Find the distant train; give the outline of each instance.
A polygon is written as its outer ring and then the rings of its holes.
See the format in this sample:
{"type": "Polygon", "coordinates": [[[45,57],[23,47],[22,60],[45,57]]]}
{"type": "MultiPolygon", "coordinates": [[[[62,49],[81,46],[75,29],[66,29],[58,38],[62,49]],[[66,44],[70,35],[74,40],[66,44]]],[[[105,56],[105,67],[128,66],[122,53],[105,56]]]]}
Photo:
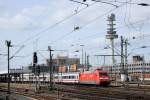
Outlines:
{"type": "Polygon", "coordinates": [[[62,73],[54,74],[54,82],[57,83],[64,83],[79,84],[86,84],[101,85],[109,85],[111,81],[110,82],[110,77],[109,77],[107,72],[105,71],[103,71],[99,69],[96,70],[92,72],[86,72],[78,73],[80,72],[68,73],[62,73]]]}
{"type": "MultiPolygon", "coordinates": [[[[75,84],[86,84],[101,85],[109,85],[111,81],[110,82],[110,78],[107,72],[99,69],[94,70],[96,71],[79,72],[75,72],[61,73],[54,73],[53,76],[53,83],[60,83],[75,84]]],[[[38,77],[37,77],[31,73],[29,74],[25,74],[18,76],[20,77],[16,77],[12,76],[11,78],[11,82],[22,82],[26,83],[29,82],[33,83],[37,80],[41,82],[42,83],[48,83],[50,80],[49,73],[45,74],[38,75],[40,76],[38,77]]]]}

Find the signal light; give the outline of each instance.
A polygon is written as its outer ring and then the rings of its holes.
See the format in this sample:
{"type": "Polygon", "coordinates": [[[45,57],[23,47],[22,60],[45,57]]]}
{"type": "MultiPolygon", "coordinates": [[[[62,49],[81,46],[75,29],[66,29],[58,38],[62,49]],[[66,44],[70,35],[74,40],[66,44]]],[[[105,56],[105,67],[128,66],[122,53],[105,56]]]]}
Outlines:
{"type": "Polygon", "coordinates": [[[37,57],[37,53],[35,51],[33,54],[33,64],[37,64],[38,60],[37,57]]]}

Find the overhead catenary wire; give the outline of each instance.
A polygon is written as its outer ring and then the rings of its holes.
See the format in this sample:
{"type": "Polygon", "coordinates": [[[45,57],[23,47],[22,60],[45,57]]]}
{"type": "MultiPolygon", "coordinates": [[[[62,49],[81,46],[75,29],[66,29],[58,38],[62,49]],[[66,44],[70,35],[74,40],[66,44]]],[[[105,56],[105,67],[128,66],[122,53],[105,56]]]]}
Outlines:
{"type": "MultiPolygon", "coordinates": [[[[113,11],[117,9],[117,8],[113,8],[115,9],[112,9],[102,15],[99,16],[90,21],[82,26],[80,26],[79,30],[80,30],[90,24],[94,22],[98,19],[104,16],[113,11]]],[[[72,31],[62,36],[54,41],[53,42],[54,43],[55,43],[63,39],[67,36],[73,33],[75,31],[72,31]],[[61,39],[61,37],[62,37],[62,38],[61,39]]],[[[120,7],[127,4],[128,3],[123,3],[125,4],[121,4],[117,7],[119,8],[120,7]]],[[[129,1],[130,1],[131,0],[129,0],[129,1]]],[[[51,43],[52,43],[52,42],[51,42],[51,43]]]]}
{"type": "MultiPolygon", "coordinates": [[[[64,36],[61,36],[64,37],[62,39],[69,35],[68,34],[72,34],[74,31],[69,32],[65,35],[64,36]]],[[[39,36],[43,32],[39,33],[39,35],[36,35],[39,36]]],[[[43,31],[44,33],[45,31],[43,31]]],[[[31,39],[28,39],[31,40],[31,39]]],[[[57,26],[57,25],[56,25],[57,26]]],[[[47,31],[47,30],[46,31],[47,31]]],[[[60,38],[61,38],[61,37],[60,38]]],[[[32,38],[33,39],[33,38],[32,38]]],[[[28,40],[27,41],[28,41],[28,40]]]]}
{"type": "MultiPolygon", "coordinates": [[[[92,20],[88,22],[82,26],[81,25],[77,31],[82,29],[90,24],[94,22],[98,19],[102,17],[115,10],[124,5],[125,4],[122,4],[120,5],[116,8],[114,8],[99,16],[98,16],[92,20]]],[[[77,30],[72,30],[72,31],[61,36],[55,40],[49,43],[52,44],[53,44],[63,39],[76,31],[77,30]]]]}
{"type": "MultiPolygon", "coordinates": [[[[78,40],[78,43],[79,41],[88,40],[89,41],[90,38],[93,36],[100,34],[100,33],[104,33],[105,31],[104,32],[97,33],[93,35],[91,35],[83,38],[82,39],[78,40]]],[[[146,19],[138,20],[138,21],[131,23],[130,24],[137,24],[137,23],[140,23],[144,21],[147,21],[150,20],[150,18],[146,18],[146,19]]],[[[90,47],[90,48],[86,48],[90,50],[95,49],[95,48],[101,48],[101,47],[90,47]]],[[[131,42],[131,40],[134,40],[135,41],[135,39],[133,39],[133,37],[128,37],[127,39],[128,39],[128,41],[130,41],[131,42]]],[[[122,28],[128,25],[126,24],[122,26],[119,26],[117,27],[117,30],[118,28],[122,28]]],[[[150,36],[148,33],[147,34],[142,35],[143,37],[147,37],[150,36]]],[[[136,39],[137,39],[141,37],[141,35],[140,36],[136,36],[136,39]]],[[[99,39],[101,39],[106,37],[100,37],[99,39]]],[[[74,43],[71,43],[71,44],[74,44],[74,43]]],[[[75,40],[77,42],[77,40],[75,40]]],[[[102,50],[104,50],[103,48],[102,50]]],[[[129,23],[128,23],[129,24],[129,23]]],[[[97,38],[97,37],[96,38],[97,38]]],[[[93,38],[92,38],[93,39],[93,38]]]]}
{"type": "MultiPolygon", "coordinates": [[[[128,20],[127,18],[125,18],[125,24],[127,24],[126,21],[126,19],[127,19],[128,22],[129,23],[128,28],[128,29],[132,29],[131,28],[137,31],[141,31],[142,27],[142,26],[138,29],[132,24],[130,20],[131,18],[131,5],[133,4],[130,4],[129,7],[129,13],[128,20]]],[[[127,6],[126,9],[125,16],[126,17],[127,12],[127,6]]],[[[131,2],[133,0],[129,1],[131,2]]]]}
{"type": "Polygon", "coordinates": [[[119,6],[112,3],[100,0],[91,0],[93,1],[103,3],[111,5],[116,7],[117,8],[119,6]]]}
{"type": "Polygon", "coordinates": [[[71,0],[69,1],[75,2],[81,4],[88,6],[88,4],[81,2],[73,0],[71,0]]]}
{"type": "Polygon", "coordinates": [[[16,56],[24,47],[24,45],[22,45],[10,58],[8,59],[12,59],[13,57],[17,57],[16,56]]]}
{"type": "MultiPolygon", "coordinates": [[[[87,40],[93,36],[95,36],[101,33],[104,33],[106,31],[98,33],[97,33],[93,35],[90,35],[79,40],[78,41],[86,40],[87,40]]],[[[136,24],[150,19],[150,18],[145,18],[147,19],[143,19],[129,24],[136,24]]],[[[124,26],[128,26],[127,25],[126,23],[125,25],[117,27],[118,28],[123,28],[124,26]]],[[[146,34],[142,35],[145,37],[150,36],[150,35],[146,34]]],[[[72,31],[67,34],[66,35],[70,34],[74,31],[72,31]]],[[[135,38],[137,39],[141,37],[142,36],[138,36],[138,37],[135,38]]],[[[133,38],[131,37],[129,38],[127,39],[130,40],[133,38]]],[[[61,37],[60,38],[60,39],[64,37],[63,36],[61,37]]],[[[102,38],[104,38],[103,36],[102,38]]],[[[55,42],[54,40],[53,42],[55,42]]],[[[73,44],[73,43],[72,42],[72,44],[73,44]]],[[[76,41],[76,42],[77,42],[77,41],[76,41]]]]}
{"type": "MultiPolygon", "coordinates": [[[[80,13],[86,9],[94,5],[95,3],[96,5],[95,1],[94,3],[90,4],[87,6],[79,10],[68,16],[61,20],[50,26],[49,26],[46,28],[36,33],[30,37],[26,39],[22,42],[17,45],[23,44],[24,45],[20,50],[19,48],[19,53],[22,49],[23,51],[23,49],[30,40],[32,40],[38,36],[51,29],[52,29],[58,25],[68,20],[74,16],[80,13]]],[[[17,50],[17,52],[18,52],[18,51],[17,50]]],[[[16,53],[15,54],[16,56],[16,53]]]]}
{"type": "MultiPolygon", "coordinates": [[[[122,3],[126,3],[126,4],[132,4],[132,5],[149,6],[150,4],[147,3],[143,3],[143,2],[142,3],[130,2],[129,1],[120,1],[120,0],[118,1],[118,0],[94,0],[94,1],[99,1],[102,2],[105,1],[105,2],[115,3],[116,4],[116,3],[122,4],[122,3]]],[[[93,1],[93,0],[92,0],[93,1]]],[[[142,1],[142,0],[141,1],[142,1]]]]}
{"type": "MultiPolygon", "coordinates": [[[[142,20],[132,23],[135,24],[139,22],[144,21],[142,20]]],[[[145,19],[144,18],[144,20],[145,20],[145,19]]],[[[95,34],[94,33],[94,35],[95,35],[95,34]]],[[[56,41],[55,40],[55,42],[56,42],[56,41]]]]}
{"type": "MultiPolygon", "coordinates": [[[[144,22],[142,21],[148,21],[149,19],[149,17],[145,19],[139,20],[134,22],[130,22],[129,17],[131,16],[130,13],[132,12],[129,13],[128,22],[127,24],[125,20],[126,19],[126,15],[127,11],[126,11],[125,14],[124,23],[125,21],[125,26],[127,26],[130,30],[130,26],[132,26],[132,28],[135,28],[134,25],[142,22],[143,24],[142,25],[144,25],[144,22]]],[[[78,40],[76,41],[80,41],[91,38],[91,36],[93,36],[97,34],[101,34],[100,33],[96,33],[96,34],[88,36],[84,38],[78,40]]],[[[127,1],[127,0],[126,1],[126,2],[124,2],[122,3],[130,4],[129,12],[131,9],[131,4],[127,2],[127,1]]],[[[124,27],[124,25],[122,26],[116,27],[117,29],[120,28],[124,27]]],[[[132,0],[131,0],[128,2],[132,2],[132,0]]],[[[141,28],[140,29],[143,27],[141,25],[141,28]]],[[[102,33],[106,32],[104,31],[105,32],[100,32],[102,33]]],[[[126,6],[126,10],[127,10],[127,8],[126,6]]],[[[116,2],[117,2],[117,1],[116,0],[116,2]]]]}
{"type": "MultiPolygon", "coordinates": [[[[69,32],[66,34],[51,42],[52,43],[54,43],[60,40],[61,39],[62,39],[71,34],[76,30],[71,30],[73,31],[69,32]]],[[[142,22],[146,20],[149,20],[149,18],[145,18],[147,19],[143,19],[132,23],[132,24],[136,24],[142,22]]],[[[124,26],[124,25],[122,26],[116,27],[119,28],[123,28],[124,26]]],[[[91,34],[89,37],[88,35],[88,39],[89,38],[93,36],[91,34]]],[[[93,35],[94,36],[95,35],[100,33],[97,33],[93,35]]],[[[80,38],[80,41],[84,39],[83,37],[81,40],[80,38]]],[[[105,32],[100,32],[102,33],[106,32],[104,31],[105,32]]],[[[97,20],[97,19],[98,18],[94,19],[97,20]]],[[[83,25],[86,26],[86,25],[87,24],[83,25]]],[[[137,37],[138,38],[141,36],[137,37]]],[[[131,39],[132,39],[132,37],[130,38],[131,39]]],[[[85,38],[87,39],[87,37],[85,38]]],[[[92,21],[91,20],[91,22],[92,22],[92,21]]],[[[90,23],[89,22],[89,24],[90,24],[90,23]]],[[[131,23],[130,22],[130,24],[131,24],[131,23]]],[[[126,26],[127,25],[125,25],[125,26],[126,26]]],[[[83,29],[83,26],[82,27],[83,29]]],[[[80,27],[80,29],[81,29],[81,28],[80,27]]],[[[129,39],[129,38],[128,38],[128,39],[129,39]]]]}
{"type": "Polygon", "coordinates": [[[46,60],[49,58],[46,58],[39,50],[37,51],[40,55],[40,56],[44,58],[46,62],[46,60]]]}
{"type": "Polygon", "coordinates": [[[41,34],[51,29],[64,22],[68,20],[74,16],[78,14],[88,8],[94,5],[96,3],[93,3],[89,5],[79,10],[80,11],[75,12],[72,14],[59,21],[52,25],[47,27],[47,28],[44,29],[36,33],[32,36],[28,38],[19,44],[24,44],[33,39],[34,38],[35,38],[41,34]]]}
{"type": "MultiPolygon", "coordinates": [[[[77,12],[71,15],[56,23],[51,26],[50,26],[47,28],[39,32],[25,40],[23,43],[26,43],[32,39],[38,36],[42,33],[48,31],[48,30],[53,28],[63,22],[69,19],[75,15],[76,15],[85,9],[95,4],[96,3],[92,3],[92,4],[84,8],[83,8],[77,12]]],[[[74,32],[75,31],[72,31],[59,38],[57,39],[63,38],[68,35],[74,32]]],[[[85,25],[86,26],[87,25],[94,21],[94,20],[98,20],[96,19],[102,16],[99,16],[93,20],[85,25]]],[[[81,29],[83,27],[85,27],[83,26],[81,27],[79,28],[81,29]]],[[[109,13],[108,11],[106,14],[109,13]]],[[[54,40],[53,42],[55,42],[54,40]]],[[[110,10],[110,12],[111,12],[111,11],[110,10]]],[[[105,15],[105,14],[104,13],[104,15],[105,15]]]]}
{"type": "Polygon", "coordinates": [[[26,42],[30,42],[28,41],[32,40],[38,36],[51,29],[64,22],[68,20],[74,16],[78,14],[88,8],[94,5],[96,3],[91,3],[93,4],[90,4],[87,6],[83,8],[68,16],[61,20],[50,26],[49,26],[46,28],[36,33],[30,37],[26,39],[22,42],[16,45],[24,44],[23,45],[19,50],[17,50],[11,58],[15,57],[16,53],[17,55],[22,49],[23,51],[23,48],[27,45],[24,45],[28,43],[26,42]]]}

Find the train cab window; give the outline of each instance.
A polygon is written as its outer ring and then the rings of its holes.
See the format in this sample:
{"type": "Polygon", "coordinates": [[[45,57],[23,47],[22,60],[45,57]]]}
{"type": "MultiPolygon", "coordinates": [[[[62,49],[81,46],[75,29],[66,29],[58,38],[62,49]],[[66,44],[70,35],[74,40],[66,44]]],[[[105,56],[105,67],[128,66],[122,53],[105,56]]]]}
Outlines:
{"type": "Polygon", "coordinates": [[[106,73],[99,73],[100,76],[108,76],[108,74],[106,73]]]}

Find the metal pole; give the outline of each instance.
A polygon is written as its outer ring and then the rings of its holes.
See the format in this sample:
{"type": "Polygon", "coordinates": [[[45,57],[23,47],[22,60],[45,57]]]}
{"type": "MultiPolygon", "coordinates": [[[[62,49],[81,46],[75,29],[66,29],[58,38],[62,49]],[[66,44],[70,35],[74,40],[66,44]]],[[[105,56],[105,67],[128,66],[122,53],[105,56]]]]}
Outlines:
{"type": "Polygon", "coordinates": [[[10,45],[6,45],[8,46],[8,96],[10,93],[10,72],[9,74],[10,65],[9,54],[10,56],[9,52],[10,53],[9,49],[10,50],[9,46],[10,48],[10,45]]]}
{"type": "Polygon", "coordinates": [[[7,47],[8,51],[8,59],[7,57],[8,63],[8,76],[7,80],[8,84],[8,88],[7,95],[8,93],[7,100],[9,100],[10,90],[10,71],[9,73],[10,67],[10,58],[9,60],[10,56],[9,58],[10,54],[11,41],[6,41],[6,44],[8,48],[7,47]]]}
{"type": "Polygon", "coordinates": [[[114,71],[115,75],[115,83],[116,81],[116,71],[115,62],[114,49],[114,39],[111,39],[112,52],[112,62],[111,73],[112,75],[112,70],[114,67],[115,73],[114,71]]]}
{"type": "Polygon", "coordinates": [[[37,83],[37,73],[38,75],[37,70],[37,61],[38,63],[37,53],[35,52],[33,52],[33,62],[34,74],[33,76],[35,77],[35,92],[38,92],[37,83]]]}
{"type": "Polygon", "coordinates": [[[121,73],[120,71],[121,75],[121,79],[123,83],[123,86],[125,86],[125,82],[124,77],[125,79],[125,74],[124,61],[125,61],[124,56],[124,40],[122,36],[121,37],[121,73]]]}
{"type": "Polygon", "coordinates": [[[89,66],[90,68],[89,63],[89,55],[87,55],[87,65],[88,69],[87,69],[89,72],[89,66]]]}
{"type": "Polygon", "coordinates": [[[83,57],[83,46],[85,45],[80,45],[82,48],[82,61],[83,71],[84,73],[84,68],[83,57]]]}
{"type": "Polygon", "coordinates": [[[35,92],[37,92],[37,74],[36,67],[36,63],[33,63],[34,73],[34,75],[33,75],[35,78],[35,92]]]}
{"type": "Polygon", "coordinates": [[[121,69],[122,72],[120,73],[124,73],[124,54],[123,50],[124,52],[123,45],[124,41],[122,35],[121,38],[121,63],[122,71],[121,69]]]}
{"type": "Polygon", "coordinates": [[[45,85],[44,79],[45,81],[44,73],[44,69],[43,71],[43,85],[45,85]]]}
{"type": "Polygon", "coordinates": [[[24,80],[23,77],[24,79],[23,74],[23,65],[22,68],[22,85],[24,80]]]}
{"type": "Polygon", "coordinates": [[[145,71],[145,60],[143,55],[142,60],[143,60],[142,63],[143,63],[142,66],[142,84],[144,84],[145,71]]]}
{"type": "Polygon", "coordinates": [[[51,51],[54,51],[50,49],[52,48],[49,46],[48,47],[50,54],[49,69],[50,75],[50,90],[54,89],[53,88],[52,77],[53,77],[52,74],[52,56],[51,51]]]}
{"type": "Polygon", "coordinates": [[[126,38],[125,43],[125,69],[127,77],[127,86],[128,84],[129,79],[128,74],[128,58],[127,60],[128,54],[127,50],[128,46],[128,40],[126,38]]]}
{"type": "Polygon", "coordinates": [[[83,60],[83,46],[82,48],[82,60],[83,72],[84,72],[83,60]]]}
{"type": "Polygon", "coordinates": [[[87,62],[86,51],[85,54],[85,60],[84,71],[88,70],[87,69],[87,62]]]}

